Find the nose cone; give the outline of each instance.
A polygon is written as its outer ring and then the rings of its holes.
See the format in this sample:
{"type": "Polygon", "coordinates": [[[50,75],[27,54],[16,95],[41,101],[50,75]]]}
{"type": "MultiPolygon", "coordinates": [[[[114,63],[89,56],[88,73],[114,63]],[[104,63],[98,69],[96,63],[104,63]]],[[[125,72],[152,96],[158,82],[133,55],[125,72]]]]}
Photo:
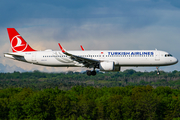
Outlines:
{"type": "Polygon", "coordinates": [[[172,61],[174,65],[175,64],[178,63],[178,59],[174,57],[172,61]]]}

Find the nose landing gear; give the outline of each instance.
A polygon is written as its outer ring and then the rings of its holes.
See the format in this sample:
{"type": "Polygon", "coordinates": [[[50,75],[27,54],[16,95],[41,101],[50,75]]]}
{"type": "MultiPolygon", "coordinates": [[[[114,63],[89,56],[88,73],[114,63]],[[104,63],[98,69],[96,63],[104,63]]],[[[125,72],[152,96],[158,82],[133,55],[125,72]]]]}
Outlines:
{"type": "Polygon", "coordinates": [[[159,67],[156,67],[157,71],[158,76],[160,74],[159,67]]]}

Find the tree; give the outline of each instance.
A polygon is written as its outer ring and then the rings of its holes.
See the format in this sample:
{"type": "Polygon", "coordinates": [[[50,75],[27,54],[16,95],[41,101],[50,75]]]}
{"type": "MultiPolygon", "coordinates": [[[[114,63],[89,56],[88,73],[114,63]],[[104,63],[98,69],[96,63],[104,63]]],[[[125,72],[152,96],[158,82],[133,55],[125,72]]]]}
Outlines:
{"type": "Polygon", "coordinates": [[[8,119],[9,109],[8,104],[8,100],[9,102],[8,98],[0,98],[0,119],[4,120],[7,119],[8,119]]]}
{"type": "Polygon", "coordinates": [[[55,99],[55,101],[53,103],[54,106],[56,111],[55,112],[56,119],[59,118],[67,118],[72,115],[73,111],[72,110],[71,101],[69,97],[64,94],[59,94],[55,99]]]}
{"type": "Polygon", "coordinates": [[[30,96],[26,98],[25,102],[23,106],[23,109],[27,115],[27,118],[32,119],[44,119],[48,120],[51,119],[55,119],[55,107],[53,106],[53,102],[55,98],[56,97],[52,94],[48,92],[42,91],[38,91],[40,92],[36,92],[30,96]]]}
{"type": "Polygon", "coordinates": [[[111,96],[108,100],[108,104],[106,110],[106,111],[108,118],[115,120],[113,119],[120,119],[118,120],[123,119],[122,112],[122,96],[120,95],[113,95],[115,96],[111,96]]]}

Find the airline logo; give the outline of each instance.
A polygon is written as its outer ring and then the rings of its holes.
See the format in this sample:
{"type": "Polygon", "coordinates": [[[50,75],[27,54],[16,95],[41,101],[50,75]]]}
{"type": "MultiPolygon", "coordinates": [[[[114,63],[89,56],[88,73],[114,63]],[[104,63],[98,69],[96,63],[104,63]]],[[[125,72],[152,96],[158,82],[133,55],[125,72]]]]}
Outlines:
{"type": "Polygon", "coordinates": [[[108,55],[154,55],[154,52],[108,52],[108,55]]]}
{"type": "Polygon", "coordinates": [[[28,45],[27,44],[20,35],[17,35],[13,37],[11,41],[11,46],[14,51],[22,51],[22,52],[26,49],[28,45]]]}

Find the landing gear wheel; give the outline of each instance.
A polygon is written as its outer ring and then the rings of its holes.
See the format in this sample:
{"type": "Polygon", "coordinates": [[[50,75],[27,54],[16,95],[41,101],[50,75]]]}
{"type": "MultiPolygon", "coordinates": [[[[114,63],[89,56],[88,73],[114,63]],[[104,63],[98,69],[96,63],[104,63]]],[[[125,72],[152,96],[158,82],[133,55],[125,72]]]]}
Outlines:
{"type": "Polygon", "coordinates": [[[159,67],[156,67],[157,71],[157,75],[159,75],[160,74],[159,67]]]}
{"type": "Polygon", "coordinates": [[[91,72],[92,71],[88,70],[86,72],[88,76],[91,76],[91,72]]]}
{"type": "Polygon", "coordinates": [[[96,71],[92,70],[94,71],[91,71],[91,75],[95,76],[96,75],[96,71]]]}
{"type": "Polygon", "coordinates": [[[87,70],[86,73],[88,76],[92,76],[90,75],[95,76],[96,75],[96,71],[94,69],[93,71],[87,70]]]}

